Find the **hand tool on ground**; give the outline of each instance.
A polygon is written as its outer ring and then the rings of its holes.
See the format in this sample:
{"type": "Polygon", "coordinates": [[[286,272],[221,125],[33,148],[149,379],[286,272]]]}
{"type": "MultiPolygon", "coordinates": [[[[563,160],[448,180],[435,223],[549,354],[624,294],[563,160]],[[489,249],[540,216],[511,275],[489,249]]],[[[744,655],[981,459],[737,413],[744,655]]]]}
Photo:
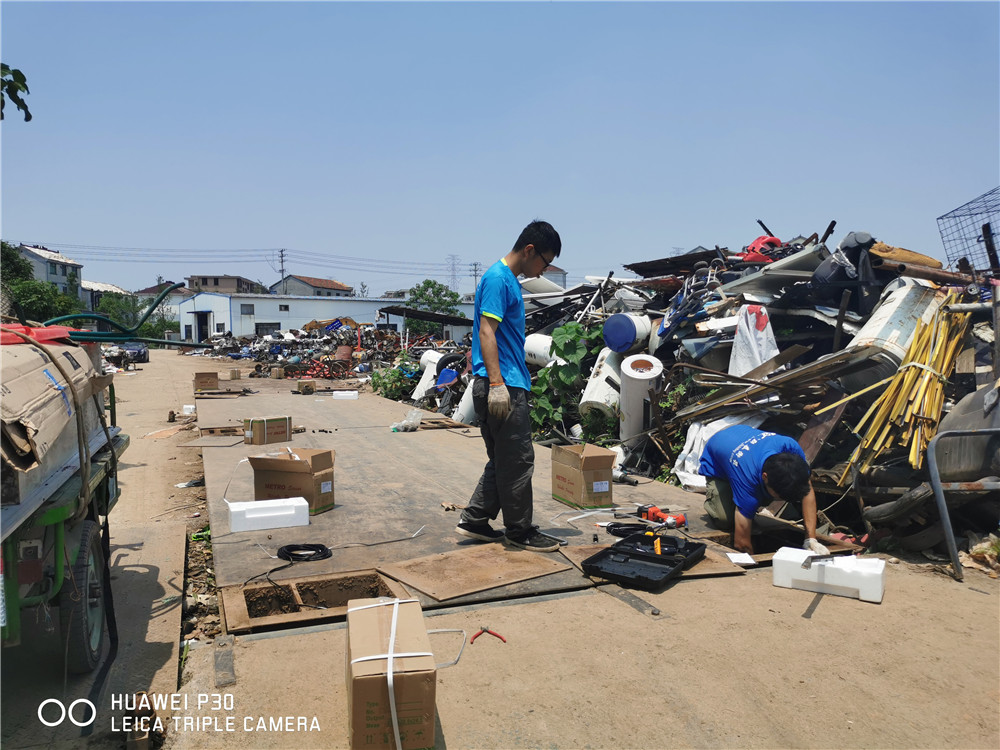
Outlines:
{"type": "Polygon", "coordinates": [[[537,529],[537,533],[542,536],[557,542],[561,546],[568,546],[569,542],[568,540],[542,531],[537,529]]]}
{"type": "Polygon", "coordinates": [[[669,528],[675,528],[681,526],[687,526],[686,517],[682,514],[670,514],[654,505],[640,505],[637,510],[637,517],[664,524],[669,528]]]}
{"type": "Polygon", "coordinates": [[[822,562],[836,559],[836,555],[830,554],[826,555],[812,555],[808,557],[802,562],[801,567],[807,570],[811,569],[812,564],[816,562],[822,562]]]}
{"type": "Polygon", "coordinates": [[[494,636],[498,638],[506,644],[506,639],[502,636],[494,631],[490,630],[489,626],[483,625],[479,631],[471,637],[470,641],[470,645],[474,643],[477,638],[482,634],[487,633],[494,636]]]}

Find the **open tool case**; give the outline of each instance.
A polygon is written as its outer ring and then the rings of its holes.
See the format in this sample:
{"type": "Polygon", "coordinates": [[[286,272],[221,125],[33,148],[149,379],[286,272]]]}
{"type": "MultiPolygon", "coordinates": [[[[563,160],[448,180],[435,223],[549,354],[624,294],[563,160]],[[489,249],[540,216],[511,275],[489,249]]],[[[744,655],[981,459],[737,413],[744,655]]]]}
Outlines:
{"type": "Polygon", "coordinates": [[[657,536],[641,533],[626,537],[583,561],[582,568],[585,575],[598,577],[646,590],[660,589],[669,581],[679,576],[684,570],[704,557],[706,544],[666,535],[657,536]],[[660,555],[655,552],[655,542],[658,538],[660,545],[660,555]]]}

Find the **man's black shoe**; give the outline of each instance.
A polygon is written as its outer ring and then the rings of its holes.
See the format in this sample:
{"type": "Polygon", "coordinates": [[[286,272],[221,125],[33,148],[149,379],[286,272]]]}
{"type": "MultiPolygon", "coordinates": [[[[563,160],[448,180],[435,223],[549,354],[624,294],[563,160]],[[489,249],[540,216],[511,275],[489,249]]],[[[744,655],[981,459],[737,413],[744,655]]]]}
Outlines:
{"type": "Polygon", "coordinates": [[[476,524],[464,522],[460,522],[455,528],[455,532],[463,536],[485,542],[493,542],[501,540],[505,536],[503,531],[493,529],[488,523],[476,524]]]}
{"type": "Polygon", "coordinates": [[[553,552],[558,550],[560,546],[558,542],[540,534],[535,529],[531,529],[525,537],[515,539],[507,535],[507,542],[516,547],[528,550],[543,552],[553,552]]]}

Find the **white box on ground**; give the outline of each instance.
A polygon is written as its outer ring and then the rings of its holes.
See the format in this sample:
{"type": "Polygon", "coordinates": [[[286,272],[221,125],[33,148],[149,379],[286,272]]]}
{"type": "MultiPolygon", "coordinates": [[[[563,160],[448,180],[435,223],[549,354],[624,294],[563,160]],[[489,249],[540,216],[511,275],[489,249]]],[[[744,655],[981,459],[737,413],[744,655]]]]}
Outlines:
{"type": "Polygon", "coordinates": [[[856,598],[865,601],[880,603],[884,595],[885,572],[885,561],[877,558],[860,558],[856,556],[846,556],[815,562],[807,569],[802,567],[802,563],[814,553],[797,548],[782,547],[772,557],[773,585],[783,587],[856,598]]]}
{"type": "Polygon", "coordinates": [[[259,530],[309,525],[309,506],[305,497],[296,497],[256,501],[240,502],[228,502],[230,521],[231,532],[259,530]]]}

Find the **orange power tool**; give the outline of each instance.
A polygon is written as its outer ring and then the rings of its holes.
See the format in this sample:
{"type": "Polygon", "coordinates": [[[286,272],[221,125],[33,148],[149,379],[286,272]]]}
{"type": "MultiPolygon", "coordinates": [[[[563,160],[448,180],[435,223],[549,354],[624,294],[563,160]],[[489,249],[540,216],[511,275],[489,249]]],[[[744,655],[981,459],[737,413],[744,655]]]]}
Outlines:
{"type": "Polygon", "coordinates": [[[638,517],[651,521],[664,524],[669,528],[676,528],[680,526],[687,526],[685,515],[679,513],[671,514],[654,505],[643,505],[638,507],[637,512],[638,517]]]}

